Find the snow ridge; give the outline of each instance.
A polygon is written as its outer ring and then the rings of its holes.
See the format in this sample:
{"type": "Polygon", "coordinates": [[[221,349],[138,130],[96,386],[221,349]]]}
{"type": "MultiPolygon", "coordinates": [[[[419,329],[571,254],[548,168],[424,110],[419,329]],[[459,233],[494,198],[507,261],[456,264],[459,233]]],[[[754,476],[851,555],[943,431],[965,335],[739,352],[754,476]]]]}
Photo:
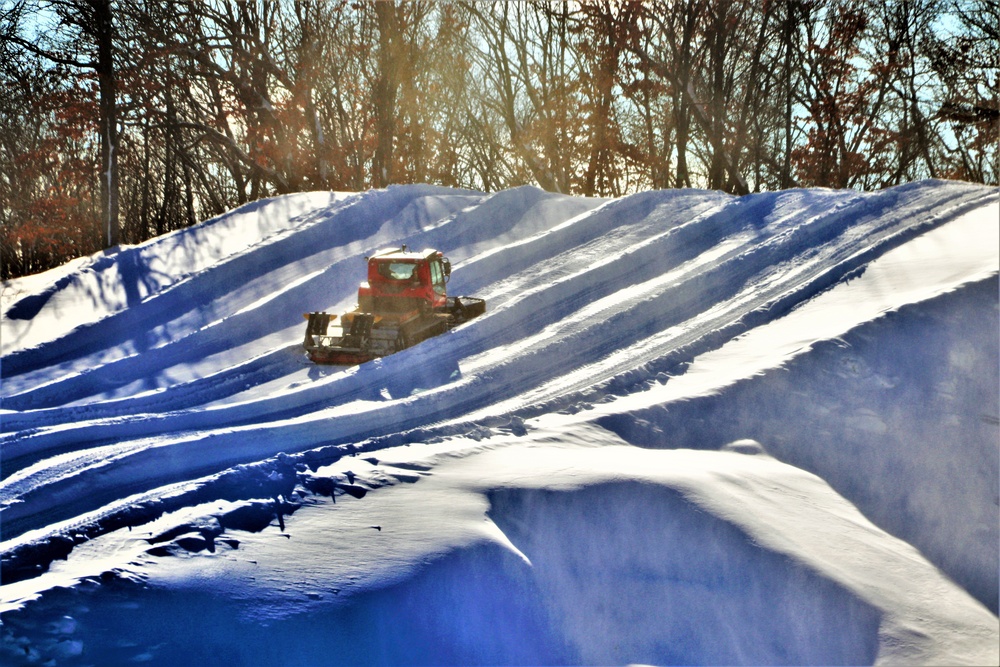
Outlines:
{"type": "MultiPolygon", "coordinates": [[[[541,606],[546,598],[579,605],[562,569],[567,544],[541,538],[553,520],[589,536],[580,508],[607,497],[612,515],[640,498],[663,498],[656,520],[693,539],[733,545],[749,534],[764,547],[692,574],[683,558],[663,565],[655,577],[706,576],[756,559],[788,596],[805,601],[810,586],[831,606],[812,609],[813,620],[848,612],[858,644],[792,632],[771,652],[754,652],[756,625],[717,655],[697,642],[621,653],[588,641],[592,618],[567,616],[550,628],[539,606],[522,620],[553,642],[522,658],[542,662],[865,662],[915,656],[977,660],[990,653],[932,640],[903,641],[923,611],[872,591],[859,563],[842,576],[832,561],[811,558],[826,548],[777,538],[801,516],[757,522],[723,500],[734,478],[711,471],[765,451],[761,480],[797,465],[783,494],[816,494],[817,512],[857,512],[904,541],[880,547],[902,555],[914,543],[935,564],[919,571],[927,582],[939,566],[962,587],[946,594],[963,611],[920,631],[932,637],[959,626],[987,642],[996,636],[996,494],[997,452],[996,339],[1000,190],[971,184],[925,181],[878,192],[795,190],[742,197],[692,190],[649,192],[612,200],[574,198],[525,187],[489,195],[428,186],[397,186],[361,194],[308,193],[254,203],[196,227],[4,286],[0,509],[4,607],[12,613],[64,576],[57,559],[80,559],[82,572],[98,563],[80,554],[127,531],[155,526],[138,562],[230,548],[274,528],[320,520],[338,497],[356,499],[362,516],[401,494],[454,493],[465,509],[432,558],[473,548],[541,606]],[[487,298],[486,315],[404,352],[354,368],[314,367],[301,355],[302,312],[352,306],[366,253],[400,244],[441,249],[454,263],[449,292],[487,298]],[[610,445],[647,451],[650,465],[685,462],[661,450],[717,448],[749,436],[760,442],[690,464],[713,480],[704,491],[672,476],[601,475],[581,460],[610,445]],[[821,384],[849,356],[845,340],[889,380],[860,388],[850,373],[821,384]],[[521,451],[524,462],[555,444],[569,458],[542,476],[491,452],[521,451]],[[920,369],[865,345],[872,339],[905,342],[920,369]],[[896,460],[896,473],[880,468],[876,491],[850,459],[896,460]],[[969,520],[943,531],[932,496],[954,511],[970,505],[969,520]],[[493,551],[492,543],[543,569],[530,575],[493,551]],[[932,435],[955,442],[947,460],[920,439],[932,435]],[[925,498],[891,490],[898,481],[937,489],[925,498]],[[962,417],[964,401],[977,401],[986,416],[973,425],[962,417]],[[958,495],[946,495],[957,473],[977,480],[958,495]],[[930,392],[923,399],[899,389],[901,376],[930,392]],[[948,423],[936,430],[922,420],[920,404],[948,423]],[[903,464],[906,439],[928,462],[903,464]],[[907,337],[919,324],[942,345],[907,337]],[[791,558],[808,574],[787,575],[782,558],[791,558]],[[852,392],[868,397],[868,413],[847,399],[852,392]],[[486,510],[489,529],[465,524],[486,510]],[[970,546],[963,556],[948,552],[955,539],[970,546]],[[799,423],[783,402],[812,416],[799,423]],[[721,524],[700,523],[696,514],[707,511],[721,524]],[[230,509],[204,513],[203,506],[219,503],[230,509]]],[[[424,547],[402,546],[398,560],[377,561],[361,579],[408,587],[424,547]]],[[[420,576],[470,576],[466,556],[454,555],[420,576]]],[[[768,587],[733,591],[752,610],[768,587]]],[[[669,621],[682,637],[682,615],[669,621]]]]}

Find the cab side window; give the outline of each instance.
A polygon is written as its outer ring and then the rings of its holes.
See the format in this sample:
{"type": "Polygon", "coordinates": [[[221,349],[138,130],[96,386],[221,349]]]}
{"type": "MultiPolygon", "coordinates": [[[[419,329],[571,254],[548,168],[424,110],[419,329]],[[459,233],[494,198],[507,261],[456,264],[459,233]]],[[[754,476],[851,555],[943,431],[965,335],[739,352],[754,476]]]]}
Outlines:
{"type": "Polygon", "coordinates": [[[440,293],[444,286],[445,281],[443,269],[440,261],[435,260],[430,263],[431,280],[432,284],[437,292],[440,293]]]}

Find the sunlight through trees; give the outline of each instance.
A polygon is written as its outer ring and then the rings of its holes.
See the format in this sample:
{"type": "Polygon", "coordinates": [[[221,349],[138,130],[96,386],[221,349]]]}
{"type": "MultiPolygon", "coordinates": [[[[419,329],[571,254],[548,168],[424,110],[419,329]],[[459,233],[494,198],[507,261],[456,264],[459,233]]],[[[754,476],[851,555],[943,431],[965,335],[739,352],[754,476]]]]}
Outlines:
{"type": "Polygon", "coordinates": [[[398,183],[433,183],[490,192],[527,183],[566,194],[613,196],[667,187],[704,187],[738,194],[800,186],[876,189],[930,176],[998,184],[1000,127],[1000,11],[991,0],[687,0],[492,3],[470,2],[282,2],[99,0],[3,0],[0,9],[0,248],[3,278],[32,273],[117,243],[136,243],[262,197],[307,190],[363,190],[398,183]]]}

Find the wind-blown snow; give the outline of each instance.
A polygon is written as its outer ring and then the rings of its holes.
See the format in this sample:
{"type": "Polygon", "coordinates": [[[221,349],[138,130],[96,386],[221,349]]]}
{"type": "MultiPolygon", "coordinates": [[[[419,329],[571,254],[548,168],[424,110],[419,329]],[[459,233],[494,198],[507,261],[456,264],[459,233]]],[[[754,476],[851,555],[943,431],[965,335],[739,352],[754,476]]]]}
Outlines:
{"type": "Polygon", "coordinates": [[[360,194],[310,193],[257,202],[193,228],[3,285],[0,522],[0,656],[16,662],[183,664],[228,656],[235,664],[369,663],[996,664],[999,660],[998,577],[1000,189],[928,180],[879,192],[797,190],[742,197],[693,190],[652,192],[611,200],[573,198],[525,187],[489,195],[428,186],[402,186],[360,194]],[[404,352],[354,368],[311,366],[302,354],[303,312],[352,306],[367,252],[401,244],[442,249],[454,265],[449,291],[487,298],[486,315],[404,352]]]}

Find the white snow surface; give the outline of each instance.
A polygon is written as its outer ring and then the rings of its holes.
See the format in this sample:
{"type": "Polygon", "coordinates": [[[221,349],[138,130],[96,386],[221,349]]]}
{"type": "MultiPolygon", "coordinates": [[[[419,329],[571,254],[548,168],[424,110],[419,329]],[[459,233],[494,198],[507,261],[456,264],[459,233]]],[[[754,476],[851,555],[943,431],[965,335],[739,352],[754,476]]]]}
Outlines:
{"type": "Polygon", "coordinates": [[[3,284],[0,438],[0,662],[6,664],[250,664],[999,664],[1000,462],[1000,189],[955,182],[925,181],[878,192],[794,190],[741,197],[696,190],[657,191],[604,200],[557,195],[526,187],[490,194],[427,186],[397,186],[365,193],[305,193],[256,202],[191,228],[3,284]],[[309,364],[301,348],[306,312],[351,308],[368,252],[401,244],[444,251],[454,265],[448,293],[486,298],[486,315],[393,356],[351,368],[309,364]]]}

